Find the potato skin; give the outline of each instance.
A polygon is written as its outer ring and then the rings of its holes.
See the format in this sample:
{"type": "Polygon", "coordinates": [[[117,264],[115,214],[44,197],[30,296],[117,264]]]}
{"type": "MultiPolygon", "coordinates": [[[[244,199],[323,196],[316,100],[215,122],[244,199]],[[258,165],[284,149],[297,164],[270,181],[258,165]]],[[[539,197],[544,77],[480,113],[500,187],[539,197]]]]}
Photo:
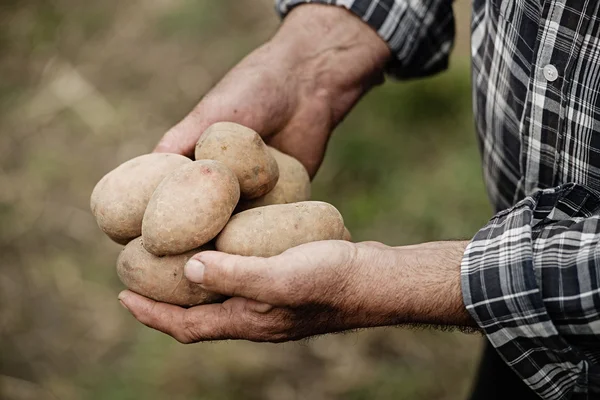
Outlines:
{"type": "Polygon", "coordinates": [[[169,303],[187,307],[200,304],[217,302],[223,299],[221,295],[204,290],[198,285],[187,280],[184,275],[184,267],[187,260],[200,251],[213,250],[212,246],[206,245],[179,255],[158,257],[144,250],[141,237],[130,242],[121,252],[117,260],[117,273],[123,284],[132,291],[157,301],[169,303]]]}
{"type": "Polygon", "coordinates": [[[184,165],[193,162],[188,158],[177,154],[155,153],[140,156],[127,161],[105,175],[96,185],[91,195],[90,206],[93,214],[101,230],[117,243],[124,244],[141,235],[142,221],[146,207],[154,191],[163,179],[174,170],[184,165]]]}
{"type": "Polygon", "coordinates": [[[241,197],[247,199],[257,198],[271,191],[276,184],[279,177],[279,171],[277,163],[260,136],[254,131],[241,125],[229,122],[218,122],[206,129],[196,144],[195,153],[195,160],[209,159],[221,161],[233,171],[239,180],[241,197]]]}
{"type": "Polygon", "coordinates": [[[339,240],[344,237],[344,224],[342,216],[335,207],[325,202],[313,201],[265,206],[247,210],[233,216],[217,238],[216,243],[217,250],[232,254],[267,257],[279,254],[290,248],[309,242],[332,239],[339,240]]]}
{"type": "Polygon", "coordinates": [[[174,171],[160,183],[150,200],[143,218],[142,229],[143,244],[147,251],[158,256],[180,254],[203,245],[213,239],[227,223],[239,199],[240,192],[238,181],[232,171],[219,161],[209,160],[202,160],[190,163],[174,171]]]}
{"type": "Polygon", "coordinates": [[[267,146],[270,152],[276,160],[279,170],[279,178],[274,188],[265,195],[255,199],[247,200],[241,200],[236,209],[237,213],[248,209],[275,204],[285,204],[310,200],[311,190],[311,184],[309,175],[305,168],[298,160],[293,157],[283,153],[274,148],[267,146]]]}

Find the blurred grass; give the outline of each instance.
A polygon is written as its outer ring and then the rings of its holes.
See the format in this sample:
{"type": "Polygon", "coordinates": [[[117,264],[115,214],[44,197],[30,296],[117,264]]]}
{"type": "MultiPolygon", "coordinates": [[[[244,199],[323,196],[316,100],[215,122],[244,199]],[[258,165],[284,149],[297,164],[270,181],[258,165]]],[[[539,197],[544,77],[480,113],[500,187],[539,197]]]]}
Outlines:
{"type": "Polygon", "coordinates": [[[394,245],[420,242],[424,240],[469,238],[487,219],[491,213],[484,191],[470,112],[470,85],[466,65],[459,64],[449,72],[427,80],[401,84],[388,84],[371,93],[354,111],[334,136],[323,168],[315,182],[315,195],[320,198],[327,198],[339,207],[358,240],[376,239],[394,245]]]}
{"type": "MultiPolygon", "coordinates": [[[[150,150],[162,133],[184,115],[230,66],[272,34],[278,23],[269,0],[254,0],[242,8],[235,0],[97,2],[12,0],[0,3],[0,230],[0,399],[182,399],[228,400],[233,399],[461,399],[468,393],[481,338],[454,333],[391,328],[322,337],[306,342],[276,345],[236,342],[183,346],[136,323],[117,303],[116,296],[121,287],[113,267],[119,247],[101,235],[88,210],[89,195],[98,178],[121,162],[150,150]]],[[[389,82],[368,95],[336,131],[323,166],[314,183],[314,198],[331,202],[341,210],[356,240],[378,240],[394,245],[444,239],[468,238],[491,216],[482,183],[470,108],[469,75],[463,27],[451,70],[434,78],[408,83],[389,82]]],[[[466,22],[468,3],[456,3],[461,22],[466,22]]]]}

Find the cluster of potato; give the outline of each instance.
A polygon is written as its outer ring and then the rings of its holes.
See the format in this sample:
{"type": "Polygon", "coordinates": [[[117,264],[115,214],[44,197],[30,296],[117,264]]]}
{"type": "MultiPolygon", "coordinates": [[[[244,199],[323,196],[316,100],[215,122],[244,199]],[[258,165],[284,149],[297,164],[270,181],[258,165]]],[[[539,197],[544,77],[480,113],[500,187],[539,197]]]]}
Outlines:
{"type": "Polygon", "coordinates": [[[233,254],[268,257],[279,254],[289,248],[308,242],[330,239],[350,239],[342,217],[336,208],[324,202],[310,201],[310,179],[302,164],[294,158],[266,145],[257,133],[250,129],[234,123],[221,122],[212,125],[203,133],[195,148],[195,161],[177,154],[157,153],[139,156],[124,163],[103,177],[95,187],[91,197],[91,208],[100,228],[113,240],[126,246],[117,259],[117,271],[121,280],[130,290],[159,301],[185,306],[221,301],[221,296],[204,290],[184,278],[183,268],[188,259],[199,251],[214,249],[233,254]]]}

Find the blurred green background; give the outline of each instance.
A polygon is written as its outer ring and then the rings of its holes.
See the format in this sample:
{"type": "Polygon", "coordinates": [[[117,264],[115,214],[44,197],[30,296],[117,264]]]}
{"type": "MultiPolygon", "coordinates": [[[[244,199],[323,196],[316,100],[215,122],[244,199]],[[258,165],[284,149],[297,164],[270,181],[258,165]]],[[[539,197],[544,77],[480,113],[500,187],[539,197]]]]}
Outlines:
{"type": "MultiPolygon", "coordinates": [[[[474,335],[402,328],[389,328],[322,337],[303,342],[274,345],[243,342],[210,343],[186,346],[140,325],[118,304],[116,297],[121,287],[113,267],[120,248],[102,235],[87,209],[92,187],[103,174],[128,159],[151,150],[161,135],[184,115],[215,82],[245,54],[268,38],[279,25],[271,0],[142,0],[89,2],[73,0],[5,0],[0,3],[0,399],[230,400],[237,399],[295,400],[300,399],[464,399],[476,368],[482,339],[474,335]]],[[[458,39],[450,70],[434,78],[407,83],[390,82],[370,93],[336,131],[321,171],[314,182],[314,198],[331,202],[340,209],[356,240],[376,240],[396,245],[443,239],[469,238],[491,215],[482,182],[478,152],[472,122],[468,56],[469,2],[456,2],[458,39]]]]}

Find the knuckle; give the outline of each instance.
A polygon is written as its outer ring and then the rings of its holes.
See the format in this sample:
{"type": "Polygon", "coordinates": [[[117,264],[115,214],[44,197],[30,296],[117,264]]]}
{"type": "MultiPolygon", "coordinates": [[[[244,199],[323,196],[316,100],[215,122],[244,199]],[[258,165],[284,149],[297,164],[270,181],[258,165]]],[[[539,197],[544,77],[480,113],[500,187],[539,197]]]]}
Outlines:
{"type": "Polygon", "coordinates": [[[207,269],[208,274],[205,275],[205,279],[206,283],[215,284],[219,283],[226,286],[227,291],[233,296],[236,296],[245,285],[244,279],[240,279],[241,270],[237,257],[228,257],[220,266],[219,268],[213,269],[214,273],[210,275],[211,269],[207,269]]]}
{"type": "Polygon", "coordinates": [[[247,314],[245,323],[244,324],[247,328],[245,332],[247,339],[256,342],[268,342],[277,343],[287,341],[291,339],[290,333],[293,332],[293,322],[289,315],[289,311],[282,309],[275,309],[267,314],[260,314],[251,312],[247,314]]]}
{"type": "Polygon", "coordinates": [[[198,331],[196,319],[188,312],[184,312],[182,315],[181,321],[177,327],[177,329],[174,329],[172,336],[181,343],[186,344],[196,342],[200,340],[200,335],[198,331]]]}
{"type": "Polygon", "coordinates": [[[220,304],[218,321],[220,322],[211,328],[211,339],[220,339],[218,340],[241,337],[241,333],[246,328],[242,325],[240,328],[240,311],[238,301],[244,301],[241,299],[232,299],[227,302],[220,304]]]}
{"type": "Polygon", "coordinates": [[[229,257],[225,260],[227,260],[223,265],[223,270],[226,274],[232,278],[238,278],[241,274],[241,268],[239,259],[236,255],[236,257],[229,257]]]}
{"type": "Polygon", "coordinates": [[[230,324],[236,320],[236,307],[229,307],[221,306],[222,310],[229,325],[230,324]]]}
{"type": "Polygon", "coordinates": [[[261,269],[251,268],[250,266],[260,265],[259,257],[244,257],[239,256],[229,258],[226,264],[223,265],[223,270],[225,277],[221,277],[223,281],[228,281],[230,286],[229,291],[234,297],[238,295],[256,300],[264,295],[266,289],[264,284],[268,279],[261,269]]]}
{"type": "Polygon", "coordinates": [[[206,100],[209,96],[210,95],[206,95],[203,100],[191,109],[186,118],[199,119],[206,116],[206,114],[203,106],[206,101],[206,100]]]}
{"type": "Polygon", "coordinates": [[[182,344],[190,344],[195,342],[187,333],[183,332],[182,333],[172,334],[171,336],[177,341],[182,344]]]}

